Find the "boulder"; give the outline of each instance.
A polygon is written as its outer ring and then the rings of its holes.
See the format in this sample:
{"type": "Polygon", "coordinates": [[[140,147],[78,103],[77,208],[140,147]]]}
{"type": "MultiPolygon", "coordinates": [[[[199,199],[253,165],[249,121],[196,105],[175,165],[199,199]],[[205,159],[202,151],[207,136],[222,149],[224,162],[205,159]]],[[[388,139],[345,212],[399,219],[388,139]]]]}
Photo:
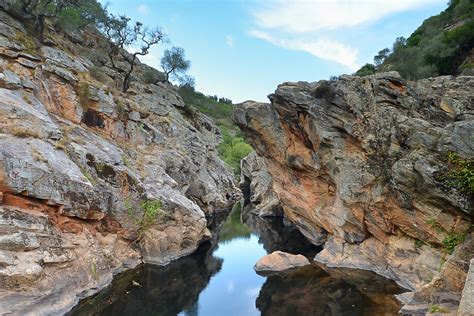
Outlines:
{"type": "Polygon", "coordinates": [[[254,270],[259,273],[265,273],[278,272],[294,268],[305,266],[310,264],[309,260],[301,254],[295,255],[280,251],[276,251],[264,256],[254,265],[254,270]]]}

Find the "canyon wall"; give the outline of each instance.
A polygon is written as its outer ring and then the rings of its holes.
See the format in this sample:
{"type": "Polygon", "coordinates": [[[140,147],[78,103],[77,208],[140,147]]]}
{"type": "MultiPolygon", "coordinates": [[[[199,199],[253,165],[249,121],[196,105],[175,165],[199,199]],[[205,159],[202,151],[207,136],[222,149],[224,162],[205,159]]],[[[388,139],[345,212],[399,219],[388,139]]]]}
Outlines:
{"type": "Polygon", "coordinates": [[[427,289],[435,287],[440,291],[459,293],[462,289],[470,259],[474,252],[474,243],[471,235],[473,200],[472,189],[460,183],[459,169],[465,167],[471,170],[474,153],[474,77],[465,76],[432,78],[412,82],[402,79],[396,71],[364,77],[342,76],[332,81],[283,83],[269,97],[271,104],[248,101],[236,106],[234,119],[256,151],[272,178],[272,186],[284,210],[284,215],[313,243],[325,247],[314,259],[329,266],[360,268],[376,272],[417,293],[417,298],[405,296],[405,301],[433,301],[434,292],[427,289]]]}
{"type": "Polygon", "coordinates": [[[221,140],[220,130],[207,117],[189,109],[169,83],[147,84],[142,75],[151,68],[140,64],[128,93],[122,93],[118,84],[120,75],[111,68],[105,53],[95,48],[93,36],[85,32],[66,35],[49,30],[48,46],[40,45],[17,20],[0,10],[0,299],[1,313],[25,315],[33,313],[37,315],[63,313],[75,305],[80,298],[96,292],[110,282],[114,274],[143,262],[163,264],[194,251],[202,241],[210,237],[205,215],[232,206],[240,194],[234,183],[233,176],[218,157],[216,147],[221,140]]]}

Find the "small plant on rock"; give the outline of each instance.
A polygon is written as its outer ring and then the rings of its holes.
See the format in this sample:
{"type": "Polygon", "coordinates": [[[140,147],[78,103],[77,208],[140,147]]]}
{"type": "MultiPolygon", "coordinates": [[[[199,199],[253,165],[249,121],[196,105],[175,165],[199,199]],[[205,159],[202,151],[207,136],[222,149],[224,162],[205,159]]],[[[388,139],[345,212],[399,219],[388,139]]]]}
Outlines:
{"type": "Polygon", "coordinates": [[[451,233],[443,239],[443,243],[446,247],[447,253],[452,254],[455,248],[465,240],[467,234],[466,233],[454,234],[456,233],[451,233]]]}
{"type": "Polygon", "coordinates": [[[128,217],[132,220],[135,224],[140,226],[139,231],[139,239],[141,239],[145,233],[155,223],[158,216],[163,215],[166,213],[162,209],[162,201],[154,199],[150,200],[145,200],[141,202],[139,206],[143,213],[142,217],[140,218],[135,215],[135,212],[129,196],[127,196],[124,201],[125,209],[126,207],[128,217]]]}

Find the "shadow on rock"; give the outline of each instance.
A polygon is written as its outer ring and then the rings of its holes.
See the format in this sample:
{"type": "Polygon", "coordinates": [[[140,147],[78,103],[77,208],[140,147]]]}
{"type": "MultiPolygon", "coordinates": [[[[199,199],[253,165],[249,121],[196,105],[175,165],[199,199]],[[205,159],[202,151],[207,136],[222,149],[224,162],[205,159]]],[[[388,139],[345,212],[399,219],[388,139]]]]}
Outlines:
{"type": "Polygon", "coordinates": [[[263,246],[267,253],[271,253],[277,250],[293,254],[302,254],[311,259],[321,250],[321,247],[316,246],[307,240],[296,227],[292,225],[288,225],[284,223],[283,217],[267,217],[263,218],[255,215],[251,212],[251,205],[246,205],[242,212],[242,221],[251,228],[252,232],[259,236],[259,241],[263,246]]]}

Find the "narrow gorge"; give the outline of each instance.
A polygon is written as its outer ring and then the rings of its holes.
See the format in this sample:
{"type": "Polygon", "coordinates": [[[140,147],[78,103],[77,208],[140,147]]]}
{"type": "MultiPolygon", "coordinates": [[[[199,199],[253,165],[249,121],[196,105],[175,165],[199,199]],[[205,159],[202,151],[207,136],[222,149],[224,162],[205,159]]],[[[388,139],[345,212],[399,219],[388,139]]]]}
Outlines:
{"type": "MultiPolygon", "coordinates": [[[[0,0],[0,315],[211,315],[474,315],[474,169],[474,22],[472,0],[452,0],[444,12],[426,20],[409,39],[398,38],[390,54],[384,50],[352,75],[331,76],[329,80],[286,82],[279,84],[266,102],[247,101],[236,104],[229,99],[198,92],[182,47],[163,50],[162,72],[146,64],[157,61],[152,45],[171,43],[161,29],[152,29],[112,10],[100,0],[0,0]],[[407,55],[430,65],[406,67],[407,55]],[[430,38],[432,23],[442,35],[430,38]],[[435,55],[420,57],[426,50],[435,55]]],[[[281,47],[295,42],[280,42],[254,29],[253,36],[281,47]]],[[[228,57],[236,59],[234,37],[227,35],[225,41],[228,57]]],[[[135,8],[143,17],[153,18],[144,3],[135,8]]],[[[209,71],[225,72],[216,59],[209,71]]],[[[218,53],[209,46],[203,50],[211,57],[218,53]]],[[[181,23],[176,16],[170,16],[170,26],[181,23]]],[[[211,87],[221,84],[215,78],[211,87]]]]}

